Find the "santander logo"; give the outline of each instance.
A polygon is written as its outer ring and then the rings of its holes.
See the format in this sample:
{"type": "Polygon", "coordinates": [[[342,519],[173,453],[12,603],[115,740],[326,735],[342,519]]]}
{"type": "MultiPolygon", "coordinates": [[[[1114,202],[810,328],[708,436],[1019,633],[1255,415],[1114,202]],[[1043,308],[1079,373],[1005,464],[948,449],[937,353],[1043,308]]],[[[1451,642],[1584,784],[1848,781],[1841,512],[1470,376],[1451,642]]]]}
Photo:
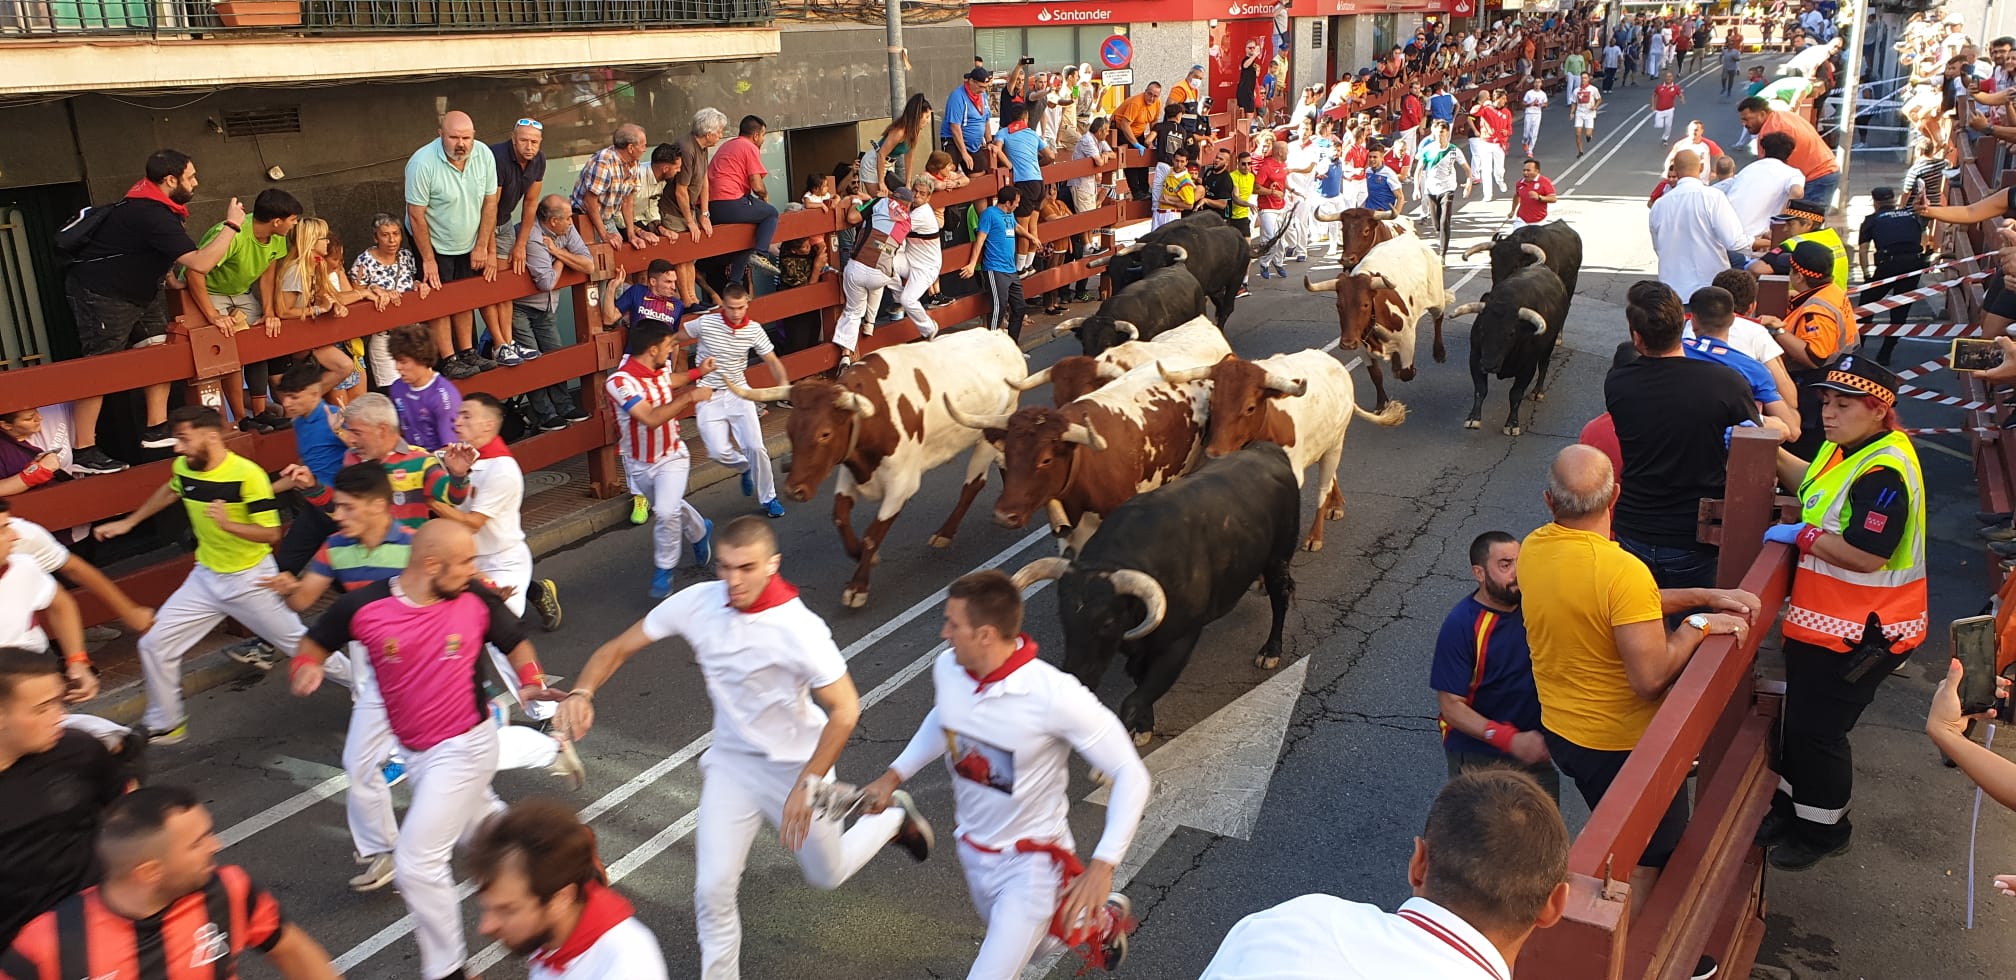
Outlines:
{"type": "Polygon", "coordinates": [[[1039,9],[1035,19],[1040,23],[1061,22],[1105,22],[1113,19],[1113,11],[1108,8],[1095,8],[1076,10],[1053,8],[1048,6],[1039,9]]]}
{"type": "Polygon", "coordinates": [[[1265,2],[1234,2],[1228,9],[1229,16],[1236,17],[1271,15],[1274,4],[1265,2]]]}

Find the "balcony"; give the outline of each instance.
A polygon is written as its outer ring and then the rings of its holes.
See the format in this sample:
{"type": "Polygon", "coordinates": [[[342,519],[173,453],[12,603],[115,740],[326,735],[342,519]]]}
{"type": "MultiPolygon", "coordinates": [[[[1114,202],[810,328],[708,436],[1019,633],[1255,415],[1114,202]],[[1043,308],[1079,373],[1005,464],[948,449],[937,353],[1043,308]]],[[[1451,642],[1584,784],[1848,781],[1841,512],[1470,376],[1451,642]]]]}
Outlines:
{"type": "Polygon", "coordinates": [[[392,79],[417,73],[436,75],[540,71],[581,66],[630,66],[747,59],[776,54],[775,0],[0,0],[0,55],[11,68],[0,81],[0,96],[72,92],[392,79]]]}

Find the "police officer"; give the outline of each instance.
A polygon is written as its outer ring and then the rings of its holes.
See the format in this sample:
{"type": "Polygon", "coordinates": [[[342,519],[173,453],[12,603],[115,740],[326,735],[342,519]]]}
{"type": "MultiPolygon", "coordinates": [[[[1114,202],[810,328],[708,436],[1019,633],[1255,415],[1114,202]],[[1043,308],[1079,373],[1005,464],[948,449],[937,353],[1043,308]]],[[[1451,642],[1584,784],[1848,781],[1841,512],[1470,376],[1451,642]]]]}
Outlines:
{"type": "Polygon", "coordinates": [[[1825,440],[1810,463],[1781,448],[1777,466],[1780,484],[1795,491],[1801,504],[1801,523],[1773,525],[1764,540],[1792,545],[1800,556],[1782,626],[1786,675],[1777,794],[1756,839],[1775,868],[1800,871],[1849,847],[1853,763],[1848,735],[1884,679],[1925,637],[1928,625],[1928,595],[1925,574],[1925,495],[1917,453],[1899,424],[1895,408],[1898,377],[1873,359],[1854,353],[1839,356],[1811,386],[1819,390],[1825,440]]]}
{"type": "MultiPolygon", "coordinates": [[[[1925,243],[1925,224],[1909,207],[1899,207],[1895,189],[1885,186],[1871,191],[1873,211],[1863,222],[1857,236],[1857,263],[1866,282],[1876,282],[1909,273],[1906,277],[1885,285],[1877,285],[1865,289],[1858,298],[1861,303],[1870,303],[1889,295],[1906,292],[1917,287],[1929,259],[1925,243]],[[1875,256],[1873,271],[1868,258],[1873,247],[1875,256]]],[[[1875,358],[1887,367],[1899,338],[1893,335],[1885,337],[1875,358]]],[[[1893,328],[1901,326],[1912,307],[1908,304],[1889,311],[1889,322],[1893,328]]]]}
{"type": "Polygon", "coordinates": [[[1786,225],[1787,237],[1748,265],[1749,271],[1761,275],[1787,275],[1793,251],[1800,242],[1817,241],[1827,246],[1834,254],[1833,279],[1835,285],[1845,289],[1849,278],[1849,258],[1845,244],[1834,229],[1825,226],[1827,210],[1824,202],[1800,199],[1788,201],[1784,212],[1773,217],[1773,222],[1782,222],[1786,225]]]}

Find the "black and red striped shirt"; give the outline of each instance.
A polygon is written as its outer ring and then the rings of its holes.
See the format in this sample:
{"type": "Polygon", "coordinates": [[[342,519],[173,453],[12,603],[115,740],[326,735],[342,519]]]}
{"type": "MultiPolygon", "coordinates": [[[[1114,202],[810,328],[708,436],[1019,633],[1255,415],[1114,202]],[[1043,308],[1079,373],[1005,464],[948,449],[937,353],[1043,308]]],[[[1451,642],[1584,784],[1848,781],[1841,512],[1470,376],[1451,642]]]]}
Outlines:
{"type": "Polygon", "coordinates": [[[76,980],[80,977],[115,977],[119,980],[236,980],[236,960],[245,950],[271,951],[287,924],[277,902],[238,866],[222,866],[203,887],[180,898],[156,914],[140,919],[130,919],[106,907],[96,886],[72,897],[22,928],[10,949],[0,955],[0,978],[7,980],[76,980]]]}

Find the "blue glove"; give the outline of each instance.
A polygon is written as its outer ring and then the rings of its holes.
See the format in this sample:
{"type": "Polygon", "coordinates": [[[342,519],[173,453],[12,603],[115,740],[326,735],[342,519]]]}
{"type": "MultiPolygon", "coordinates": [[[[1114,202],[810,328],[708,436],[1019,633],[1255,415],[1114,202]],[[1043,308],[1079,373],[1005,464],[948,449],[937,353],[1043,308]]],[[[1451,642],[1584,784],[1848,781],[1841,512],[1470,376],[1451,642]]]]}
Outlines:
{"type": "Polygon", "coordinates": [[[1763,534],[1763,542],[1768,543],[1781,543],[1791,545],[1796,544],[1797,539],[1807,526],[1802,523],[1782,523],[1773,525],[1763,534]]]}
{"type": "Polygon", "coordinates": [[[1133,144],[1133,148],[1138,152],[1145,153],[1145,146],[1138,142],[1133,144]]]}

